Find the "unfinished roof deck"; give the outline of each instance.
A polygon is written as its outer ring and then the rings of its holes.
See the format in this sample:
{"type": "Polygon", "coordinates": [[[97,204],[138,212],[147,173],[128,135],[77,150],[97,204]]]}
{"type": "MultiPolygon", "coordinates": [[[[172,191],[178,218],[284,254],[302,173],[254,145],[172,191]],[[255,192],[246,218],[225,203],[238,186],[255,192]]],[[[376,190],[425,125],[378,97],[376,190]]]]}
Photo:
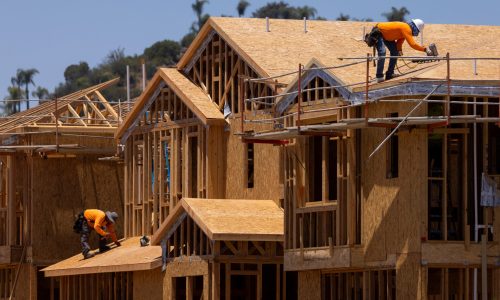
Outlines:
{"type": "MultiPolygon", "coordinates": [[[[338,60],[342,57],[364,57],[371,51],[362,40],[363,33],[368,31],[377,23],[369,22],[329,21],[307,21],[307,32],[304,31],[304,20],[270,20],[269,32],[266,32],[266,19],[218,18],[210,18],[178,64],[179,69],[189,69],[194,57],[199,54],[204,42],[212,34],[213,30],[223,38],[263,77],[280,75],[298,70],[298,63],[305,65],[313,58],[320,59],[325,66],[336,66],[354,62],[338,60]]],[[[497,46],[497,41],[491,37],[500,36],[500,26],[480,26],[445,24],[426,24],[423,44],[436,43],[441,54],[450,53],[451,57],[500,57],[500,50],[497,46]]],[[[472,61],[459,61],[451,60],[452,79],[464,81],[500,80],[500,61],[477,61],[475,75],[472,61]]],[[[414,80],[444,79],[446,75],[446,64],[444,61],[424,64],[411,64],[411,74],[390,82],[396,82],[410,78],[414,80]]],[[[366,63],[362,62],[358,64],[333,70],[334,74],[346,85],[365,81],[366,63]]],[[[405,44],[403,50],[407,56],[424,56],[419,52],[415,51],[405,44]]],[[[276,79],[281,83],[289,84],[297,74],[290,74],[276,79]]],[[[372,78],[375,67],[371,66],[372,78]]],[[[420,37],[415,37],[417,42],[421,42],[420,37]]]]}
{"type": "Polygon", "coordinates": [[[159,244],[163,238],[171,232],[178,223],[177,220],[185,213],[191,217],[205,234],[212,240],[253,241],[283,241],[284,231],[283,219],[284,215],[283,210],[277,206],[275,202],[268,200],[218,199],[205,199],[183,198],[179,203],[171,214],[156,232],[153,237],[151,243],[155,245],[159,244]]]}
{"type": "Polygon", "coordinates": [[[93,258],[84,260],[82,255],[78,254],[65,260],[61,261],[42,270],[48,277],[101,273],[114,272],[122,272],[148,270],[154,269],[161,266],[161,247],[157,246],[151,246],[141,247],[139,241],[140,237],[132,237],[122,242],[122,247],[112,247],[112,249],[102,254],[97,253],[93,258]]]}

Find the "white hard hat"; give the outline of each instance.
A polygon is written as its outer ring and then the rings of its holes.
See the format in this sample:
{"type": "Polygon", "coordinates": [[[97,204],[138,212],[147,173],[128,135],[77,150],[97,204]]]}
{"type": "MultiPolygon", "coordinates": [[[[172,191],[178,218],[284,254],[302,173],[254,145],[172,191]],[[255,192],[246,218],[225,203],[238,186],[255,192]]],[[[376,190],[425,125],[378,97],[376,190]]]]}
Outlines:
{"type": "Polygon", "coordinates": [[[412,19],[412,21],[418,29],[420,33],[421,31],[422,33],[422,29],[423,30],[425,25],[424,21],[423,21],[420,19],[412,19]]]}

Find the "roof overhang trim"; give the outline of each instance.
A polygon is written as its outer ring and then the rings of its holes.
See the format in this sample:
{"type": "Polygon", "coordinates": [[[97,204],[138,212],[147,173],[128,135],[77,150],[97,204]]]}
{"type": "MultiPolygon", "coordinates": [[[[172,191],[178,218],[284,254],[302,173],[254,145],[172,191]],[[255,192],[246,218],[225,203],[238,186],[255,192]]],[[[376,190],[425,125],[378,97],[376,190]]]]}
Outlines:
{"type": "Polygon", "coordinates": [[[130,135],[134,130],[140,118],[146,111],[150,107],[153,102],[158,96],[161,91],[165,86],[166,85],[164,81],[161,81],[155,91],[150,97],[143,107],[142,107],[140,112],[137,115],[133,122],[126,130],[122,136],[121,135],[120,142],[121,144],[125,144],[126,141],[130,135]]]}
{"type": "Polygon", "coordinates": [[[195,63],[200,57],[212,39],[216,32],[215,30],[211,29],[193,56],[183,70],[185,74],[189,73],[190,71],[193,67],[195,63]]]}
{"type": "MultiPolygon", "coordinates": [[[[447,85],[441,81],[434,81],[418,81],[399,83],[392,86],[370,90],[367,97],[372,101],[388,97],[401,96],[406,96],[427,95],[435,88],[439,86],[433,94],[437,96],[447,95],[448,91],[447,85]]],[[[310,81],[316,77],[323,79],[332,86],[341,86],[335,88],[342,97],[353,104],[359,104],[365,101],[366,95],[364,91],[354,92],[343,86],[342,82],[324,70],[318,69],[308,71],[301,79],[301,88],[305,88],[310,81]]],[[[451,96],[467,96],[490,97],[499,97],[500,93],[499,87],[495,85],[479,85],[472,82],[469,84],[465,83],[460,84],[456,83],[450,85],[450,92],[451,96]]],[[[277,112],[281,115],[289,108],[297,94],[290,94],[282,98],[277,105],[277,112]]],[[[297,91],[298,85],[296,80],[288,92],[292,92],[297,91]]]]}

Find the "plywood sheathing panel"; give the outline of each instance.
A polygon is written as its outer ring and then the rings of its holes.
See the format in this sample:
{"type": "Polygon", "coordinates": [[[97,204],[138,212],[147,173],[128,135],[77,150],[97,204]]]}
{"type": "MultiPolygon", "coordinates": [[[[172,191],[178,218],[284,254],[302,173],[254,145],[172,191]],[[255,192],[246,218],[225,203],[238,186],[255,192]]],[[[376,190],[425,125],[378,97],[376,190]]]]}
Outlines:
{"type": "Polygon", "coordinates": [[[171,87],[174,91],[199,118],[203,120],[205,124],[220,122],[223,118],[223,114],[219,110],[217,106],[213,103],[205,92],[201,88],[197,86],[176,69],[174,68],[161,68],[158,70],[169,87],[171,87]]]}
{"type": "MultiPolygon", "coordinates": [[[[247,163],[247,144],[243,143],[240,137],[234,134],[242,130],[239,128],[240,118],[231,118],[231,124],[230,131],[225,133],[225,138],[227,145],[225,152],[225,174],[232,174],[225,177],[225,198],[235,199],[239,198],[248,199],[269,199],[274,200],[277,204],[283,197],[283,185],[280,181],[280,172],[284,172],[280,167],[280,152],[283,147],[266,144],[254,143],[254,188],[247,188],[247,173],[245,167],[247,163]]],[[[270,129],[269,124],[245,124],[245,130],[253,130],[257,132],[270,129]]],[[[254,120],[269,118],[269,115],[256,115],[251,117],[254,120]]]]}
{"type": "Polygon", "coordinates": [[[321,299],[321,290],[322,292],[321,283],[321,274],[319,270],[313,271],[304,271],[298,272],[298,299],[319,300],[321,299]]]}
{"type": "Polygon", "coordinates": [[[205,199],[183,198],[175,208],[172,213],[163,223],[152,238],[151,243],[155,245],[159,244],[166,234],[176,222],[179,215],[184,211],[188,214],[211,240],[254,241],[283,241],[284,230],[283,227],[283,211],[272,200],[216,199],[205,199]]]}
{"type": "Polygon", "coordinates": [[[420,253],[408,253],[406,254],[402,254],[398,256],[396,274],[396,299],[422,299],[422,278],[421,257],[420,253]]]}
{"type": "MultiPolygon", "coordinates": [[[[386,150],[387,144],[369,160],[364,161],[362,167],[362,187],[363,191],[362,214],[362,242],[366,247],[365,258],[366,262],[386,260],[388,254],[419,252],[421,236],[425,229],[423,209],[428,205],[425,200],[427,195],[426,168],[425,162],[427,157],[426,132],[421,130],[399,131],[399,160],[398,164],[399,174],[397,178],[386,178],[386,150]]],[[[367,157],[387,135],[387,128],[367,128],[366,134],[362,134],[362,157],[367,157]]],[[[370,114],[379,115],[389,112],[396,112],[401,116],[406,115],[412,105],[404,103],[380,103],[379,105],[370,107],[370,114]]],[[[414,112],[415,116],[421,115],[425,111],[421,110],[414,112]]]]}
{"type": "MultiPolygon", "coordinates": [[[[70,256],[78,252],[81,248],[78,235],[73,232],[72,225],[77,214],[87,208],[97,208],[105,210],[115,211],[123,217],[123,173],[120,166],[112,163],[99,161],[97,156],[79,156],[74,158],[43,159],[38,157],[33,158],[33,204],[33,235],[32,239],[33,251],[33,259],[34,263],[50,264],[70,256]]],[[[123,220],[119,218],[116,227],[118,236],[123,236],[122,228],[123,220]]],[[[91,234],[93,245],[97,245],[96,234],[91,234]]]]}
{"type": "Polygon", "coordinates": [[[161,247],[157,246],[153,246],[141,247],[139,241],[140,237],[134,237],[123,241],[122,246],[118,247],[113,246],[111,250],[101,254],[98,253],[94,258],[84,260],[82,255],[78,254],[65,260],[61,261],[42,270],[46,277],[75,275],[96,273],[121,272],[151,270],[161,266],[161,247]]]}
{"type": "Polygon", "coordinates": [[[163,282],[164,274],[160,268],[144,271],[139,271],[133,272],[133,295],[135,299],[159,300],[163,299],[163,282]]]}
{"type": "MultiPolygon", "coordinates": [[[[369,32],[376,23],[369,22],[307,21],[307,33],[304,32],[304,22],[300,20],[270,20],[270,31],[266,32],[266,19],[236,18],[210,18],[195,41],[177,64],[180,69],[187,65],[195,54],[196,49],[201,45],[205,36],[213,29],[255,69],[262,76],[268,75],[273,76],[297,70],[299,63],[306,64],[313,58],[318,58],[324,65],[331,66],[347,63],[338,60],[337,57],[364,57],[370,50],[362,40],[363,31],[369,32]]],[[[491,36],[500,36],[500,26],[478,26],[447,24],[426,24],[424,46],[432,42],[437,44],[441,55],[449,51],[452,57],[500,57],[500,52],[495,39],[491,36]]],[[[471,60],[461,62],[452,62],[452,78],[458,80],[490,80],[494,78],[498,79],[498,69],[500,62],[493,62],[483,61],[478,64],[478,75],[474,75],[471,60]]],[[[344,83],[364,82],[366,64],[361,64],[332,71],[344,83]]],[[[440,67],[430,69],[417,75],[420,79],[444,79],[446,75],[446,68],[443,62],[440,67]]],[[[403,49],[406,56],[425,56],[425,54],[412,49],[405,43],[403,49]]],[[[280,82],[289,83],[295,75],[288,75],[279,79],[280,82]]],[[[427,67],[433,64],[417,65],[417,68],[427,67]]],[[[375,68],[371,66],[371,74],[374,78],[375,68]]],[[[420,36],[415,40],[420,43],[420,36]]]]}

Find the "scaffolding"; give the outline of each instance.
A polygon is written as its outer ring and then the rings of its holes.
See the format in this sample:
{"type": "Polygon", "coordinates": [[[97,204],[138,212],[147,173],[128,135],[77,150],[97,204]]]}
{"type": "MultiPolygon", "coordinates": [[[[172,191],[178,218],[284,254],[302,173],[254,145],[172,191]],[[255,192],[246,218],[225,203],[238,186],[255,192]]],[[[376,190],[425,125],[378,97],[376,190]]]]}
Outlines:
{"type": "MultiPolygon", "coordinates": [[[[417,81],[421,83],[432,83],[427,91],[415,93],[414,96],[423,95],[424,99],[408,99],[404,98],[387,100],[386,98],[394,96],[389,93],[375,97],[370,97],[370,92],[379,88],[371,89],[375,80],[370,78],[370,63],[382,59],[369,54],[365,57],[342,57],[338,60],[355,60],[355,62],[334,66],[304,68],[300,63],[298,67],[298,71],[290,72],[270,77],[254,78],[240,77],[241,91],[240,104],[242,108],[240,134],[244,141],[284,144],[286,139],[290,139],[302,135],[340,135],[344,130],[374,127],[385,127],[395,129],[391,135],[402,126],[426,126],[429,130],[440,127],[445,127],[451,124],[462,123],[493,122],[500,126],[500,117],[495,118],[473,115],[451,116],[450,111],[450,104],[474,104],[466,101],[452,101],[452,80],[450,76],[450,61],[474,61],[474,72],[477,73],[477,61],[500,61],[500,58],[490,57],[463,57],[451,58],[449,52],[443,57],[398,56],[394,57],[390,56],[386,58],[394,58],[409,59],[411,63],[420,64],[439,62],[446,62],[446,78],[428,81],[417,81]],[[361,82],[334,85],[325,87],[303,88],[301,80],[309,72],[315,70],[328,70],[346,67],[362,63],[366,65],[365,81],[361,82]],[[329,108],[304,110],[303,103],[303,93],[321,90],[333,90],[341,88],[353,88],[355,87],[364,87],[363,102],[346,100],[329,108]],[[246,98],[246,85],[250,85],[255,82],[262,82],[276,86],[281,85],[276,79],[296,73],[297,89],[294,91],[290,91],[268,96],[246,98]],[[405,117],[387,117],[377,118],[369,117],[370,105],[380,102],[413,102],[417,103],[413,110],[405,117]],[[309,114],[330,111],[334,114],[355,107],[363,108],[363,118],[338,118],[336,122],[318,125],[301,125],[302,118],[309,114]],[[444,114],[440,116],[412,117],[412,112],[424,103],[444,103],[444,114]],[[254,120],[245,118],[245,103],[255,103],[267,106],[266,112],[272,117],[254,120]],[[279,112],[277,106],[288,96],[297,96],[296,110],[279,112]],[[269,124],[273,126],[272,130],[257,132],[244,130],[247,123],[269,124]],[[445,95],[445,100],[431,99],[431,95],[445,95]],[[284,121],[291,118],[294,124],[286,126],[284,121]],[[444,93],[441,89],[444,85],[446,89],[444,93]]],[[[490,86],[491,96],[498,96],[500,92],[500,87],[490,86]]],[[[484,104],[496,107],[500,111],[500,100],[498,103],[492,102],[476,102],[475,104],[484,104]]],[[[405,80],[412,81],[412,75],[405,80]]],[[[402,75],[407,75],[416,71],[411,71],[402,75]]],[[[396,85],[405,82],[397,81],[396,85]]],[[[383,146],[384,142],[379,147],[383,146]]]]}

